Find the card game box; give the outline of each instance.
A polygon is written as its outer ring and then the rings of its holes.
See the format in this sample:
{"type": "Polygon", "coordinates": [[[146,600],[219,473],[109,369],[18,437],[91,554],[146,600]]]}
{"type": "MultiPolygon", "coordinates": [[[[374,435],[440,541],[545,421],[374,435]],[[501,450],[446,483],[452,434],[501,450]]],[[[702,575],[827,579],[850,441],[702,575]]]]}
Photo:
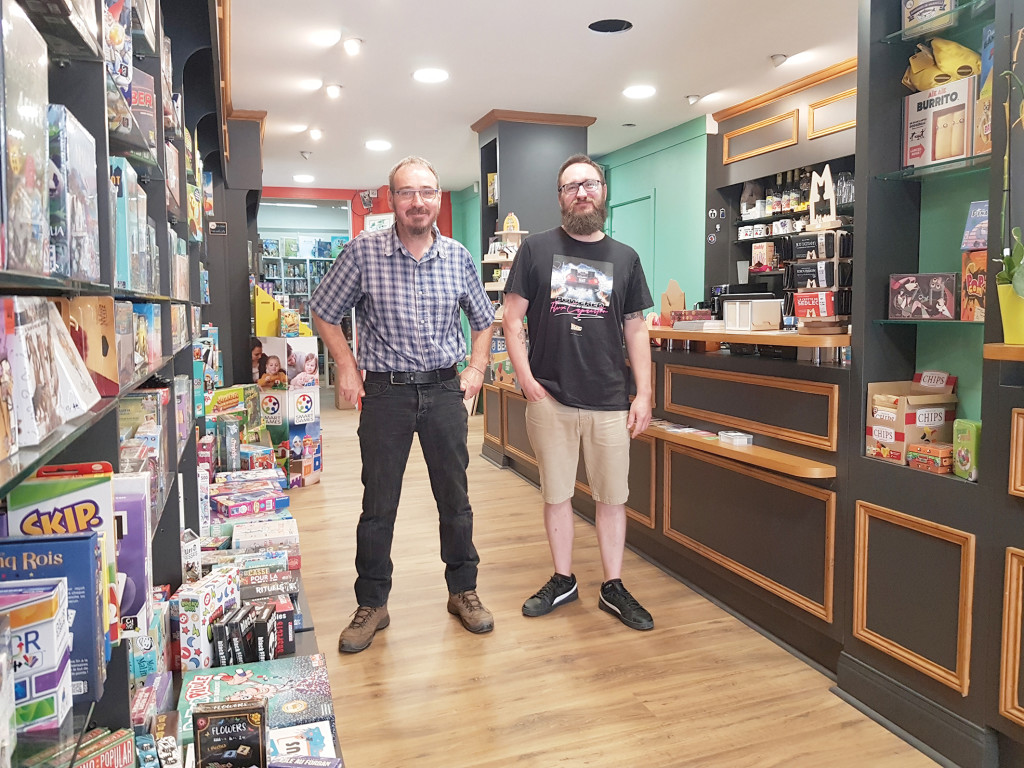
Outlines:
{"type": "Polygon", "coordinates": [[[134,353],[135,348],[134,315],[131,301],[115,301],[114,306],[114,323],[116,346],[118,382],[120,388],[128,385],[135,379],[136,364],[134,353]]]}
{"type": "Polygon", "coordinates": [[[100,394],[55,304],[48,303],[50,339],[53,357],[56,362],[60,378],[58,388],[58,409],[61,420],[67,422],[88,412],[100,399],[100,394]]]}
{"type": "Polygon", "coordinates": [[[115,257],[114,286],[121,289],[139,289],[132,282],[132,263],[140,259],[138,229],[139,187],[137,173],[124,157],[110,157],[110,180],[116,191],[116,201],[114,215],[116,253],[115,257]]]}
{"type": "Polygon", "coordinates": [[[50,155],[49,226],[50,271],[53,275],[95,282],[100,280],[100,260],[96,150],[95,140],[64,105],[50,104],[48,108],[49,148],[50,155]]]}
{"type": "Polygon", "coordinates": [[[270,729],[268,737],[268,751],[270,758],[302,756],[336,758],[336,752],[330,721],[320,721],[299,726],[270,729]]]}
{"type": "Polygon", "coordinates": [[[68,614],[72,639],[70,662],[71,690],[75,701],[97,701],[103,692],[106,669],[105,633],[107,601],[101,564],[100,542],[96,534],[91,532],[63,535],[0,538],[0,583],[29,582],[37,578],[67,578],[68,614]]]}
{"type": "Polygon", "coordinates": [[[985,318],[987,275],[987,250],[963,252],[962,257],[962,266],[960,302],[960,319],[966,321],[983,322],[985,318]]]}
{"type": "Polygon", "coordinates": [[[252,516],[278,509],[278,498],[288,499],[279,491],[251,491],[245,492],[211,495],[212,512],[224,517],[235,517],[252,516]]]}
{"type": "Polygon", "coordinates": [[[183,584],[171,599],[171,626],[172,640],[176,635],[179,651],[177,656],[179,668],[184,671],[211,667],[214,663],[211,626],[218,617],[236,605],[238,598],[237,569],[225,566],[192,584],[183,584]]]}
{"type": "Polygon", "coordinates": [[[181,740],[184,744],[193,741],[193,710],[199,703],[215,701],[250,701],[261,697],[267,700],[268,728],[288,727],[323,721],[331,723],[332,738],[336,738],[331,690],[324,655],[317,654],[312,656],[294,656],[240,665],[234,670],[220,672],[213,670],[194,670],[183,673],[178,708],[181,740]]]}
{"type": "Polygon", "coordinates": [[[61,423],[58,405],[58,370],[50,339],[48,302],[39,297],[16,296],[12,298],[14,311],[13,333],[7,336],[7,350],[13,381],[18,382],[13,391],[17,430],[17,444],[22,447],[38,445],[61,423]]]}
{"type": "Polygon", "coordinates": [[[6,178],[5,215],[6,250],[0,256],[0,268],[45,276],[50,272],[48,178],[49,152],[47,106],[49,101],[47,68],[37,63],[48,58],[46,42],[15,0],[2,0],[3,31],[3,71],[4,103],[9,106],[4,112],[6,178]]]}
{"type": "Polygon", "coordinates": [[[9,297],[0,297],[0,462],[18,450],[14,381],[9,351],[14,341],[14,300],[9,297]]]}
{"type": "Polygon", "coordinates": [[[955,475],[969,481],[976,482],[978,478],[978,463],[982,425],[980,421],[969,419],[956,419],[953,423],[953,434],[952,441],[954,449],[953,459],[953,471],[955,475]]]}
{"type": "Polygon", "coordinates": [[[136,67],[132,73],[131,98],[130,105],[132,113],[145,140],[150,148],[155,148],[157,142],[155,93],[153,76],[136,67]]]}
{"type": "Polygon", "coordinates": [[[904,97],[903,167],[919,167],[952,160],[970,157],[973,151],[973,135],[976,76],[947,83],[904,97]]]}
{"type": "Polygon", "coordinates": [[[232,533],[232,548],[240,550],[270,549],[288,547],[299,548],[299,537],[296,520],[292,519],[282,520],[264,520],[239,523],[234,526],[232,533]]]}
{"type": "Polygon", "coordinates": [[[888,315],[889,319],[906,319],[955,320],[959,306],[958,274],[954,272],[934,273],[893,274],[889,276],[889,304],[888,315]]]}
{"type": "Polygon", "coordinates": [[[68,624],[67,581],[63,576],[29,581],[14,581],[0,585],[0,611],[10,618],[16,728],[19,732],[53,729],[59,725],[72,707],[71,671],[70,660],[71,638],[68,624]]]}
{"type": "Polygon", "coordinates": [[[150,596],[153,586],[151,545],[154,520],[150,496],[150,475],[146,472],[136,473],[118,473],[113,476],[114,510],[119,536],[117,543],[117,553],[118,573],[124,575],[120,607],[122,635],[144,632],[148,629],[150,621],[150,596]]]}
{"type": "Polygon", "coordinates": [[[133,768],[136,764],[136,757],[133,731],[129,729],[120,729],[92,743],[79,749],[74,764],[74,768],[133,768]]]}
{"type": "Polygon", "coordinates": [[[235,472],[216,472],[214,479],[214,483],[225,483],[242,481],[261,480],[271,480],[277,483],[282,490],[286,490],[288,486],[287,481],[287,477],[281,469],[275,468],[276,469],[253,470],[246,470],[235,472]]]}
{"type": "Polygon", "coordinates": [[[982,30],[980,55],[981,67],[977,80],[977,97],[974,114],[974,155],[992,152],[992,142],[993,82],[995,78],[994,61],[995,23],[985,26],[982,30]]]}
{"type": "Polygon", "coordinates": [[[116,311],[114,298],[107,296],[78,296],[71,299],[70,313],[72,319],[71,336],[100,395],[104,397],[116,396],[120,388],[120,381],[116,327],[116,311]]]}
{"type": "Polygon", "coordinates": [[[133,71],[133,45],[131,8],[132,4],[130,0],[103,0],[101,13],[103,24],[102,36],[104,57],[108,71],[127,102],[130,103],[133,71]]]}
{"type": "Polygon", "coordinates": [[[251,701],[214,701],[197,703],[193,710],[193,737],[195,748],[197,768],[248,768],[265,765],[267,757],[267,730],[268,710],[266,698],[258,698],[251,701]]]}
{"type": "Polygon", "coordinates": [[[135,302],[133,306],[133,313],[144,318],[146,330],[146,340],[145,349],[146,363],[151,367],[155,367],[163,356],[162,341],[162,305],[153,303],[135,302]]]}

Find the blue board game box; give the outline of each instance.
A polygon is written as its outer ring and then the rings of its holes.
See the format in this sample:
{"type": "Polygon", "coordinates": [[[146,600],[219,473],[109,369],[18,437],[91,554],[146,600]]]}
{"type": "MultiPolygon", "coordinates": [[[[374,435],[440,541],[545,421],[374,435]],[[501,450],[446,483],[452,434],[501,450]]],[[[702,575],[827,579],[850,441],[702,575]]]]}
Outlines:
{"type": "Polygon", "coordinates": [[[102,587],[101,554],[99,539],[96,533],[0,538],[0,582],[66,576],[68,588],[68,609],[72,637],[71,660],[72,691],[75,703],[82,701],[96,701],[102,696],[106,667],[105,638],[106,623],[104,613],[106,602],[102,587]]]}

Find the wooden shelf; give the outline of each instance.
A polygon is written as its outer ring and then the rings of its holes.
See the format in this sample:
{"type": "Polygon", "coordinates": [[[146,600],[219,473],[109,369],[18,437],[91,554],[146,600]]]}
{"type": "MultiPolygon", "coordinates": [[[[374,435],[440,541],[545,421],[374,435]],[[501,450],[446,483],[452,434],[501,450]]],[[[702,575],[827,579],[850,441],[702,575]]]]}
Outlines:
{"type": "Polygon", "coordinates": [[[836,466],[819,462],[756,445],[735,445],[723,442],[717,438],[704,437],[690,433],[673,432],[652,425],[644,433],[648,435],[669,442],[791,476],[810,479],[826,479],[836,477],[836,466]]]}
{"type": "Polygon", "coordinates": [[[484,257],[481,262],[483,264],[493,264],[510,265],[514,262],[514,258],[490,258],[484,257]]]}
{"type": "Polygon", "coordinates": [[[988,343],[983,345],[983,359],[1020,362],[1024,362],[1024,345],[997,343],[988,343]]]}
{"type": "Polygon", "coordinates": [[[850,346],[851,342],[851,334],[800,334],[794,331],[773,331],[751,332],[729,331],[701,331],[675,330],[667,328],[649,328],[649,336],[653,338],[713,342],[728,342],[809,348],[834,347],[850,346]]]}
{"type": "Polygon", "coordinates": [[[499,282],[488,282],[484,284],[485,291],[503,291],[505,287],[505,281],[499,282]]]}

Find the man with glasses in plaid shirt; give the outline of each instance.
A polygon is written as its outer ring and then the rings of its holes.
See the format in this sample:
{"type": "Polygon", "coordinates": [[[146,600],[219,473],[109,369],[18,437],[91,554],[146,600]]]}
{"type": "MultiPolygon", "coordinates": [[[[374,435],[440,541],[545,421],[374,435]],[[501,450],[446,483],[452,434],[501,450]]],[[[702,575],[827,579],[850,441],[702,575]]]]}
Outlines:
{"type": "Polygon", "coordinates": [[[364,492],[357,534],[355,591],[358,607],[339,639],[340,652],[361,652],[390,621],[387,602],[392,583],[391,548],[402,483],[414,433],[418,433],[439,515],[441,553],[449,595],[447,609],[473,634],[492,631],[493,617],[476,594],[478,555],[472,540],[473,516],[467,492],[467,411],[464,403],[480,390],[489,356],[494,310],[484,291],[477,265],[462,244],[441,235],[435,223],[442,203],[438,174],[424,158],[406,157],[390,171],[388,201],[395,214],[395,226],[385,231],[364,232],[347,244],[310,299],[313,322],[337,364],[337,385],[348,402],[362,401],[359,429],[364,492]],[[358,364],[338,324],[355,307],[359,338],[358,364]],[[459,375],[455,366],[467,357],[459,310],[467,315],[471,331],[471,351],[468,366],[459,375]]]}

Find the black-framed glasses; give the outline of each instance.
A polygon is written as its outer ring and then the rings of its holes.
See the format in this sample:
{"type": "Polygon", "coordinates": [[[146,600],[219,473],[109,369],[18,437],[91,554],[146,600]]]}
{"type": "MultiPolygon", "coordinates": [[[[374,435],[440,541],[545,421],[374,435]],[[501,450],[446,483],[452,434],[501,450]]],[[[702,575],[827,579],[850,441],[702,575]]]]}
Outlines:
{"type": "Polygon", "coordinates": [[[401,189],[392,191],[393,196],[399,200],[406,201],[412,200],[418,194],[422,200],[426,202],[433,201],[440,193],[439,189],[434,188],[432,189],[401,189]]]}
{"type": "Polygon", "coordinates": [[[570,182],[557,187],[559,194],[563,194],[576,195],[581,187],[589,194],[598,191],[603,185],[602,181],[594,179],[590,179],[582,182],[570,182]]]}

